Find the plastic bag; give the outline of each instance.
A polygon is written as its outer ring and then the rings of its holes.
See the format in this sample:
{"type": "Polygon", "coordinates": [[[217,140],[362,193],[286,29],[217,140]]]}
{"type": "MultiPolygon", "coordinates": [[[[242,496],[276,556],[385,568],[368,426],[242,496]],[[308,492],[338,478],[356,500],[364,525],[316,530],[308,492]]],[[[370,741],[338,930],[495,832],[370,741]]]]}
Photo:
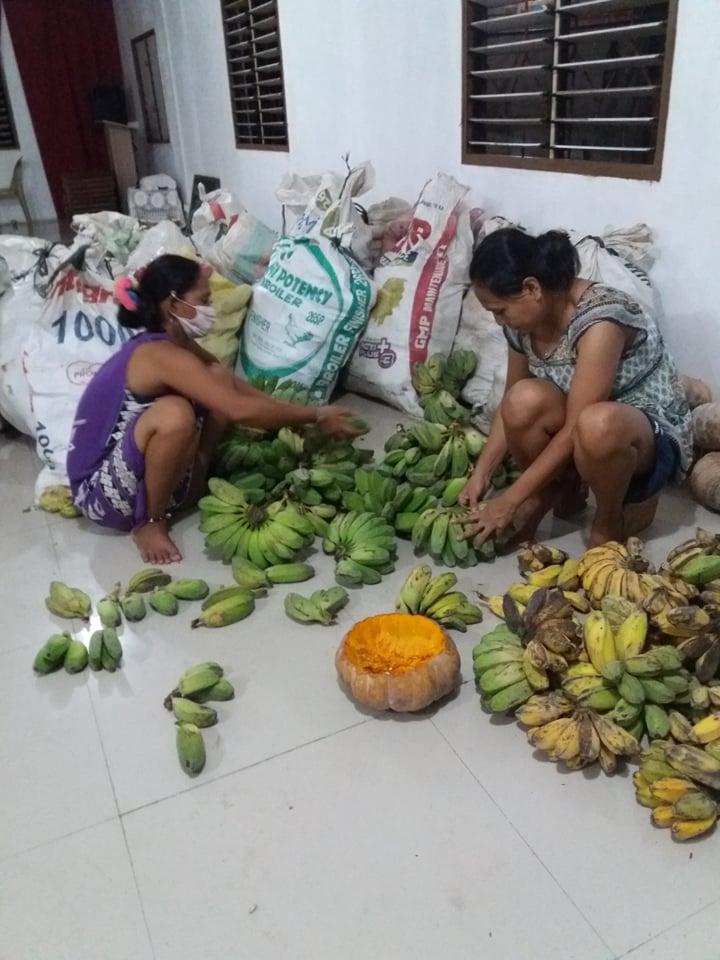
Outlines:
{"type": "Polygon", "coordinates": [[[217,271],[235,283],[253,283],[262,276],[268,264],[273,243],[277,238],[277,234],[246,210],[232,193],[220,189],[205,195],[201,185],[201,204],[192,217],[192,240],[200,255],[217,271]]]}
{"type": "Polygon", "coordinates": [[[369,324],[353,355],[345,382],[349,389],[380,399],[413,415],[422,414],[412,382],[412,367],[415,362],[423,362],[432,354],[449,355],[457,331],[463,294],[468,284],[468,270],[472,246],[469,213],[460,205],[468,189],[446,174],[439,174],[425,185],[415,206],[412,217],[392,249],[384,254],[374,276],[378,289],[377,301],[370,315],[369,324]]]}

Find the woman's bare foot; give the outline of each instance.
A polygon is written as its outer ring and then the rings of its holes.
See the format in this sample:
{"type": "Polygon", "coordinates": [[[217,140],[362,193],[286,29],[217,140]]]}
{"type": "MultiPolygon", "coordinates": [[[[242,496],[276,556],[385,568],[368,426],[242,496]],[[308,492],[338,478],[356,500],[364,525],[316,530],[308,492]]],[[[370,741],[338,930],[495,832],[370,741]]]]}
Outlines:
{"type": "Polygon", "coordinates": [[[647,500],[637,503],[624,504],[616,515],[599,517],[596,513],[591,529],[588,543],[589,547],[597,546],[609,541],[624,541],[629,537],[635,536],[647,528],[653,521],[656,513],[660,495],[655,495],[647,500]]]}
{"type": "Polygon", "coordinates": [[[513,520],[514,533],[511,542],[518,544],[526,540],[534,539],[539,524],[551,508],[556,494],[555,488],[550,487],[528,498],[518,509],[513,520]]]}
{"type": "Polygon", "coordinates": [[[155,521],[133,529],[132,535],[144,562],[154,564],[165,564],[180,561],[182,556],[176,545],[168,534],[166,521],[155,521]]]}
{"type": "Polygon", "coordinates": [[[584,510],[587,506],[588,494],[588,486],[580,477],[575,470],[567,472],[559,481],[559,487],[554,506],[554,515],[560,519],[568,519],[584,510]]]}

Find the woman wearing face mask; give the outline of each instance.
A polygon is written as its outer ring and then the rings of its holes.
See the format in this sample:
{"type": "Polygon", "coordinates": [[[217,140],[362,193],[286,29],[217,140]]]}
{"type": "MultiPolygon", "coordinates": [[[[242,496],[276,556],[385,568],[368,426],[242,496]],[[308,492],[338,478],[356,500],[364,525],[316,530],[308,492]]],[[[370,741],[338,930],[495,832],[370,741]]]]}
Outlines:
{"type": "Polygon", "coordinates": [[[590,546],[636,534],[654,519],[660,488],[688,471],[693,455],[690,412],[676,369],[655,323],[632,298],[619,290],[578,277],[578,256],[567,235],[553,230],[536,238],[513,228],[493,233],[478,246],[469,270],[478,298],[502,327],[509,346],[506,388],[485,447],[458,501],[469,508],[466,536],[480,543],[496,531],[513,526],[521,538],[532,537],[542,516],[554,506],[558,515],[566,515],[584,503],[583,487],[592,489],[597,506],[589,537],[590,546]],[[478,503],[489,489],[492,474],[508,450],[524,472],[513,485],[478,511],[478,503]]]}
{"type": "Polygon", "coordinates": [[[167,531],[172,511],[193,504],[204,491],[210,458],[228,422],[268,429],[314,423],[327,437],[354,437],[358,432],[347,420],[351,412],[339,406],[309,407],[276,400],[233,376],[194,341],[210,331],[216,317],[210,304],[209,268],[182,256],[162,255],[147,266],[137,282],[123,277],[116,286],[119,324],[138,332],[98,370],[83,394],[78,407],[66,466],[75,503],[90,520],[114,529],[131,531],[144,562],[159,564],[181,560],[180,552],[167,531]]]}

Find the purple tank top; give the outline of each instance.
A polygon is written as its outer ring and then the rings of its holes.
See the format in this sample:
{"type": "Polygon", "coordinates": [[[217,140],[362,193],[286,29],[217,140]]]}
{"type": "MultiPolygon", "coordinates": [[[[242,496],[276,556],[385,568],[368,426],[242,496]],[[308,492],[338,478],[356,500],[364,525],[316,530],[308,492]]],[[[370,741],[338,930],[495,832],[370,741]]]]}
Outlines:
{"type": "Polygon", "coordinates": [[[133,351],[140,345],[152,341],[169,339],[165,333],[144,333],[136,335],[102,365],[87,386],[79,402],[71,436],[66,467],[72,491],[76,495],[80,483],[94,474],[105,458],[126,394],[126,368],[133,351]]]}

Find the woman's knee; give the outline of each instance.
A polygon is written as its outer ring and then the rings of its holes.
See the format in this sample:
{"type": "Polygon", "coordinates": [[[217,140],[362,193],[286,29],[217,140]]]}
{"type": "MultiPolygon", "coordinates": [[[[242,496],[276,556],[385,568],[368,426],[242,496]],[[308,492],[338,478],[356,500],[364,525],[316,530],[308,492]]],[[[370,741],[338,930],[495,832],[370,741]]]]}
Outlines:
{"type": "Polygon", "coordinates": [[[513,430],[522,430],[541,424],[545,427],[561,428],[564,418],[565,399],[563,394],[554,384],[535,378],[526,378],[516,382],[506,393],[502,402],[501,413],[505,426],[513,430]]]}
{"type": "Polygon", "coordinates": [[[630,445],[631,439],[628,435],[627,425],[623,421],[623,406],[615,402],[607,401],[592,404],[582,410],[577,418],[573,432],[574,448],[595,459],[603,459],[630,445]]]}
{"type": "Polygon", "coordinates": [[[197,419],[193,405],[183,397],[173,396],[158,397],[151,407],[139,416],[135,429],[135,439],[141,450],[145,449],[147,443],[151,436],[175,437],[189,444],[197,430],[197,419]]]}

